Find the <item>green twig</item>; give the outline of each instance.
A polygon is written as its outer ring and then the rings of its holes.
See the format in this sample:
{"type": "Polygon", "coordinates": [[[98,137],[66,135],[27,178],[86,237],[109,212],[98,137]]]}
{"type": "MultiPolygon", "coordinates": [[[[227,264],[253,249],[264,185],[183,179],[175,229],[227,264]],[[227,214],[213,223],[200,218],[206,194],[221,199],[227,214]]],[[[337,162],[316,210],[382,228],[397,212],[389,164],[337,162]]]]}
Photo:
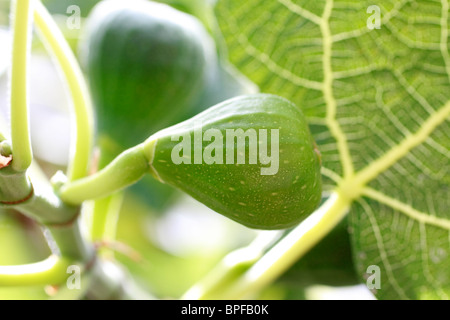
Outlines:
{"type": "Polygon", "coordinates": [[[91,263],[95,257],[95,250],[91,243],[86,240],[86,234],[84,234],[80,218],[78,216],[75,220],[67,224],[57,225],[48,225],[47,227],[56,243],[61,255],[74,261],[78,261],[87,264],[91,263]]]}
{"type": "Polygon", "coordinates": [[[141,179],[145,173],[149,172],[149,164],[148,153],[144,145],[145,144],[141,144],[125,151],[122,153],[106,167],[93,175],[62,186],[60,193],[61,199],[67,203],[76,205],[88,200],[97,199],[105,197],[134,183],[141,179]]]}
{"type": "Polygon", "coordinates": [[[73,154],[70,158],[67,176],[69,182],[87,176],[89,164],[92,149],[94,128],[93,113],[91,102],[87,87],[82,73],[78,63],[74,55],[61,32],[43,4],[37,1],[34,16],[36,25],[39,31],[40,37],[50,52],[57,60],[65,77],[71,96],[73,104],[75,119],[76,135],[72,149],[73,154]]]}
{"type": "Polygon", "coordinates": [[[83,270],[80,275],[79,282],[79,288],[75,288],[68,286],[59,286],[54,294],[49,297],[49,300],[82,300],[85,296],[91,285],[92,279],[92,270],[83,270]]]}
{"type": "Polygon", "coordinates": [[[10,165],[1,169],[0,170],[0,205],[14,205],[20,203],[29,198],[33,196],[33,190],[31,184],[29,180],[24,172],[16,172],[10,165]]]}
{"type": "Polygon", "coordinates": [[[0,287],[11,286],[27,286],[38,285],[59,284],[65,282],[68,276],[67,269],[72,263],[67,259],[59,257],[55,255],[51,255],[50,257],[42,261],[24,265],[4,266],[0,266],[0,287]]]}
{"type": "Polygon", "coordinates": [[[10,84],[11,122],[11,137],[13,152],[13,161],[11,165],[16,172],[24,172],[30,165],[33,159],[29,131],[28,106],[28,89],[27,82],[28,64],[30,48],[31,30],[31,11],[30,0],[21,0],[14,2],[12,15],[14,20],[13,29],[12,63],[11,68],[10,84]]]}
{"type": "Polygon", "coordinates": [[[78,207],[66,205],[53,193],[51,189],[46,192],[42,192],[41,188],[34,189],[32,184],[25,172],[16,172],[9,166],[0,170],[0,206],[9,207],[16,209],[39,222],[43,224],[64,224],[72,220],[78,215],[79,209],[78,207]]]}
{"type": "Polygon", "coordinates": [[[89,261],[93,256],[93,248],[84,239],[78,222],[80,208],[75,206],[70,206],[62,202],[52,191],[44,192],[39,188],[35,190],[24,172],[16,173],[9,166],[0,170],[0,206],[13,208],[28,216],[42,224],[47,226],[56,242],[60,252],[65,257],[84,262],[89,261]]]}
{"type": "MultiPolygon", "coordinates": [[[[92,211],[92,222],[91,233],[93,241],[110,242],[114,241],[116,237],[117,224],[120,211],[123,202],[124,194],[123,192],[117,192],[112,195],[95,201],[92,211]]],[[[108,248],[101,252],[103,256],[113,257],[113,251],[108,248]]]]}

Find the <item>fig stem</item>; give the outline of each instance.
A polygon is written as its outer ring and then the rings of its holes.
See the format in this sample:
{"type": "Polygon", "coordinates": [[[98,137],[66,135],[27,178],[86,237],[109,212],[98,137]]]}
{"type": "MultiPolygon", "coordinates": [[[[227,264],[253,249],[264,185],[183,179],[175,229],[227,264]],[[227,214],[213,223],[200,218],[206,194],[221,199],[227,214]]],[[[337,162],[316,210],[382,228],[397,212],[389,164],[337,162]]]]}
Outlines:
{"type": "MultiPolygon", "coordinates": [[[[339,193],[341,192],[336,191],[311,215],[291,231],[268,251],[241,275],[221,291],[220,296],[215,295],[218,292],[211,292],[205,291],[197,294],[197,299],[209,299],[211,293],[214,294],[214,299],[241,299],[251,297],[276,279],[299,259],[303,256],[334,228],[346,215],[352,201],[339,193]]],[[[213,289],[216,286],[209,284],[213,289]]]]}
{"type": "MultiPolygon", "coordinates": [[[[107,197],[97,200],[94,202],[92,210],[92,215],[91,236],[93,241],[108,241],[106,242],[114,241],[116,237],[117,224],[124,197],[124,192],[117,192],[107,197]]],[[[114,254],[114,251],[108,248],[102,248],[102,256],[106,255],[111,258],[114,254]]]]}
{"type": "Polygon", "coordinates": [[[72,205],[80,204],[87,200],[99,199],[110,195],[126,187],[135,183],[142,178],[145,174],[149,172],[149,163],[144,146],[141,144],[125,151],[115,158],[111,163],[101,170],[90,176],[62,186],[59,192],[61,199],[65,202],[72,205]]]}
{"type": "Polygon", "coordinates": [[[66,271],[69,266],[75,264],[74,262],[53,254],[46,259],[42,261],[29,264],[9,266],[0,266],[0,287],[13,286],[24,286],[56,284],[59,284],[65,281],[69,275],[66,271]]]}
{"type": "Polygon", "coordinates": [[[275,231],[261,231],[255,239],[246,247],[237,249],[231,252],[224,257],[215,268],[210,271],[202,280],[198,282],[185,293],[181,299],[186,300],[210,299],[212,300],[220,298],[225,290],[236,281],[255,263],[261,258],[268,249],[282,237],[284,231],[279,230],[275,231]]]}
{"type": "Polygon", "coordinates": [[[30,165],[33,159],[29,129],[28,106],[28,87],[27,80],[31,33],[31,17],[32,7],[29,0],[13,1],[12,11],[12,15],[14,23],[13,28],[12,62],[10,76],[10,98],[11,120],[11,138],[13,153],[13,161],[11,165],[16,172],[24,172],[30,165]]]}
{"type": "Polygon", "coordinates": [[[63,35],[45,7],[40,1],[36,1],[34,15],[35,23],[39,32],[38,34],[43,42],[46,46],[50,54],[54,56],[60,67],[64,75],[69,89],[73,104],[73,109],[75,129],[75,137],[72,143],[72,154],[69,160],[67,172],[68,182],[82,178],[87,176],[93,143],[94,125],[92,104],[87,86],[78,62],[63,35]]]}

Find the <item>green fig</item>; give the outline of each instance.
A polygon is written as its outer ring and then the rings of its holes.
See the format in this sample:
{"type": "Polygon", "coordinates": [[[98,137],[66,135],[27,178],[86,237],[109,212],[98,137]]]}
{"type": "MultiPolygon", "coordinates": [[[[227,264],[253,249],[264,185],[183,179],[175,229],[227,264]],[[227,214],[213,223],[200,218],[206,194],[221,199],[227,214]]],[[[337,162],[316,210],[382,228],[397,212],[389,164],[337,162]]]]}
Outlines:
{"type": "Polygon", "coordinates": [[[88,37],[84,43],[82,58],[85,62],[96,111],[99,137],[106,136],[117,144],[122,151],[135,145],[160,129],[172,124],[175,119],[201,95],[205,83],[210,56],[214,54],[214,42],[199,21],[194,17],[174,9],[168,5],[142,0],[132,0],[126,1],[111,0],[103,1],[96,6],[89,18],[86,33],[88,37]]]}
{"type": "Polygon", "coordinates": [[[161,181],[178,188],[217,212],[246,226],[259,229],[282,229],[291,227],[297,224],[310,214],[318,205],[321,199],[320,155],[312,138],[304,116],[297,106],[284,98],[268,94],[242,95],[223,102],[186,121],[158,132],[147,140],[145,144],[152,154],[148,155],[151,160],[150,166],[152,174],[161,181]]]}
{"type": "MultiPolygon", "coordinates": [[[[215,64],[215,47],[212,39],[199,21],[194,17],[179,11],[167,5],[150,1],[138,0],[125,1],[111,0],[98,3],[89,16],[84,37],[80,44],[80,55],[87,73],[95,108],[98,139],[97,143],[101,152],[98,168],[102,168],[123,151],[137,144],[158,130],[178,122],[187,114],[194,103],[200,99],[208,82],[211,64],[215,64]]],[[[151,179],[145,178],[131,190],[140,195],[145,194],[145,199],[153,208],[164,208],[173,197],[173,188],[158,185],[151,179]]]]}

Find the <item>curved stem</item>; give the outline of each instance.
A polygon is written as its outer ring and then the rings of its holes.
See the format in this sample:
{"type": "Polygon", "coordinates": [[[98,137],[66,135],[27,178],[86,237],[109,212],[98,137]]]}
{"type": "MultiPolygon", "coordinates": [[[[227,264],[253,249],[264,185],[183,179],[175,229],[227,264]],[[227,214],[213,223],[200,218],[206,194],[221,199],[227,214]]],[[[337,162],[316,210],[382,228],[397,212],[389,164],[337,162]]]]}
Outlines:
{"type": "Polygon", "coordinates": [[[28,107],[28,93],[27,78],[29,54],[31,34],[31,11],[30,0],[15,1],[13,12],[14,26],[13,44],[12,51],[12,61],[10,82],[11,124],[11,136],[13,152],[13,161],[11,165],[16,172],[24,172],[30,165],[32,161],[32,151],[29,130],[28,107]]]}
{"type": "Polygon", "coordinates": [[[134,280],[129,276],[125,270],[116,263],[109,261],[106,259],[98,259],[97,261],[91,269],[91,275],[89,287],[87,290],[85,297],[90,300],[106,300],[104,299],[113,300],[129,300],[154,299],[150,294],[144,291],[135,285],[134,280]]]}
{"type": "Polygon", "coordinates": [[[0,170],[0,205],[16,205],[23,202],[28,199],[33,195],[33,190],[30,182],[25,173],[26,172],[16,172],[10,165],[1,169],[0,170]]]}
{"type": "Polygon", "coordinates": [[[246,247],[235,250],[226,255],[220,262],[207,276],[197,283],[184,294],[182,299],[187,300],[210,299],[215,299],[220,298],[226,288],[233,284],[240,277],[259,259],[263,256],[264,252],[278,240],[282,235],[284,231],[263,231],[246,247]]]}
{"type": "Polygon", "coordinates": [[[121,154],[106,167],[93,175],[70,183],[63,186],[60,191],[60,196],[63,201],[70,204],[79,204],[87,200],[102,198],[122,189],[136,182],[143,177],[145,173],[149,172],[149,163],[146,150],[143,144],[141,144],[125,151],[121,154]]]}
{"type": "Polygon", "coordinates": [[[57,292],[48,299],[50,300],[80,300],[84,298],[87,292],[90,287],[90,284],[92,280],[92,270],[85,270],[80,274],[79,285],[79,289],[74,290],[68,286],[60,286],[57,292]]]}
{"type": "Polygon", "coordinates": [[[66,258],[69,258],[73,260],[88,264],[95,259],[95,250],[91,243],[86,240],[86,236],[82,227],[81,219],[79,217],[70,223],[63,225],[52,225],[48,226],[51,235],[55,241],[60,254],[66,258]]]}
{"type": "Polygon", "coordinates": [[[70,206],[63,203],[51,189],[45,189],[40,182],[35,189],[30,180],[25,172],[15,172],[11,167],[0,168],[0,206],[10,207],[15,209],[43,224],[64,224],[73,220],[79,214],[79,208],[74,206],[70,206]]]}
{"type": "MultiPolygon", "coordinates": [[[[117,224],[124,197],[124,192],[117,192],[107,197],[95,201],[92,211],[92,225],[91,232],[93,242],[99,241],[104,242],[113,242],[116,237],[117,224]]],[[[114,257],[114,252],[109,248],[104,248],[100,252],[102,256],[106,256],[110,258],[114,257]]]]}
{"type": "Polygon", "coordinates": [[[40,33],[42,40],[46,45],[48,49],[57,60],[64,74],[72,98],[75,118],[76,136],[72,150],[73,154],[69,161],[67,177],[69,182],[86,176],[87,175],[93,140],[94,126],[92,105],[86,84],[82,73],[78,63],[74,55],[61,32],[44,6],[40,1],[37,1],[34,16],[36,25],[40,33]]]}
{"type": "MultiPolygon", "coordinates": [[[[321,207],[274,246],[270,250],[231,285],[222,292],[220,298],[223,299],[241,299],[259,291],[277,278],[306,253],[326,235],[341,221],[348,211],[351,201],[343,196],[338,190],[330,196],[330,197],[321,207]]],[[[207,292],[200,298],[205,299],[209,298],[207,292]]]]}
{"type": "Polygon", "coordinates": [[[24,265],[0,266],[0,287],[9,286],[27,286],[38,285],[59,284],[65,282],[68,276],[67,268],[74,263],[64,258],[59,257],[55,255],[52,255],[45,260],[38,262],[24,265]]]}
{"type": "Polygon", "coordinates": [[[118,192],[114,194],[105,198],[100,199],[95,202],[93,210],[92,237],[94,241],[101,240],[103,239],[109,241],[114,240],[116,232],[116,228],[117,220],[123,200],[123,192],[118,192]]]}

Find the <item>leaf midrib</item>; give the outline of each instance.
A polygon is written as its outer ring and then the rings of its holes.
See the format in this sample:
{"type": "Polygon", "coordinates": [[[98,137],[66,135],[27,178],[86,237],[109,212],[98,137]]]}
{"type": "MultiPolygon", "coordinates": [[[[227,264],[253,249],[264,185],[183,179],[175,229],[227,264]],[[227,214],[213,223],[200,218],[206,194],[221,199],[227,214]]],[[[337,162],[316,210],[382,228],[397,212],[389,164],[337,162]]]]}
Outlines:
{"type": "Polygon", "coordinates": [[[388,196],[380,192],[368,187],[363,190],[362,194],[370,198],[399,212],[420,223],[435,226],[440,228],[445,229],[450,231],[450,220],[441,218],[421,212],[417,210],[411,206],[400,201],[394,198],[388,196]]]}

